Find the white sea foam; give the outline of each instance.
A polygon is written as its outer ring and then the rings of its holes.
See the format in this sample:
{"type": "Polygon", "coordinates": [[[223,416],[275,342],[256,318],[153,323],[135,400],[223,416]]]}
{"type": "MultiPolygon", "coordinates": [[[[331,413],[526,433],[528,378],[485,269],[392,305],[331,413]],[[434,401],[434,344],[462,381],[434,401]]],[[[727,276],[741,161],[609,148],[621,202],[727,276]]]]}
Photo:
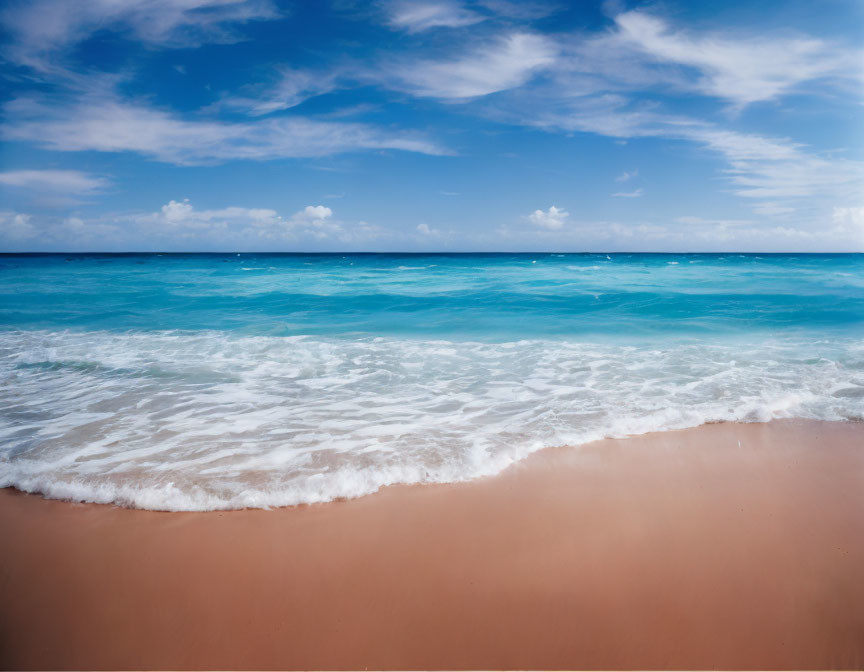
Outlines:
{"type": "Polygon", "coordinates": [[[0,484],[61,498],[166,510],[198,510],[276,506],[360,496],[392,483],[452,482],[495,473],[539,448],[726,420],[753,421],[792,416],[838,420],[864,418],[864,341],[790,341],[755,344],[700,344],[645,347],[553,341],[490,343],[409,340],[231,336],[221,332],[89,333],[16,331],[0,333],[0,484]]]}

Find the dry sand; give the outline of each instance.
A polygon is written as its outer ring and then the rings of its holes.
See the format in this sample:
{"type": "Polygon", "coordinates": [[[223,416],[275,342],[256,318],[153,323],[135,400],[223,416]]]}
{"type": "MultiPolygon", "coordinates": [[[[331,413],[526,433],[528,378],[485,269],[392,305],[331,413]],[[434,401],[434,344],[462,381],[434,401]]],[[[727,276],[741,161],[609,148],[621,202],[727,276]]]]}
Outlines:
{"type": "Polygon", "coordinates": [[[394,487],[358,500],[268,511],[162,513],[51,501],[9,490],[0,491],[0,658],[3,668],[321,668],[325,669],[400,668],[859,668],[864,667],[864,424],[782,421],[765,424],[724,424],[540,452],[498,476],[461,485],[394,487]]]}

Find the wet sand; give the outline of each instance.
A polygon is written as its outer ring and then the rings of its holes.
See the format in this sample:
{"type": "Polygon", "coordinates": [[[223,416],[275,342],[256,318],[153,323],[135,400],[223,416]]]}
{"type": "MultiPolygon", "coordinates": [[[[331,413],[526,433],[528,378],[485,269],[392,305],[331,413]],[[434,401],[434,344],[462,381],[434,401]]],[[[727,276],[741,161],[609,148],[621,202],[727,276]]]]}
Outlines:
{"type": "Polygon", "coordinates": [[[542,451],[496,477],[459,485],[394,487],[358,500],[267,511],[162,513],[50,501],[8,489],[0,491],[0,659],[3,668],[497,669],[568,668],[820,668],[864,668],[864,424],[778,421],[766,424],[724,424],[542,451]]]}

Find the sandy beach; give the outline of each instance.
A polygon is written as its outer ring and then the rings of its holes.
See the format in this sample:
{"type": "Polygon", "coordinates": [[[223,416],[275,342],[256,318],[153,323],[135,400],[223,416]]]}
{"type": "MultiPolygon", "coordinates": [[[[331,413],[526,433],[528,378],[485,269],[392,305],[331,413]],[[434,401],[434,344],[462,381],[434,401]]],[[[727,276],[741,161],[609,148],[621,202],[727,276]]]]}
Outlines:
{"type": "Polygon", "coordinates": [[[164,513],[47,500],[8,489],[0,491],[0,660],[4,669],[167,668],[335,669],[728,668],[861,669],[864,655],[864,424],[790,421],[761,424],[721,424],[539,452],[496,477],[456,485],[392,487],[360,499],[294,508],[201,513],[164,513]]]}

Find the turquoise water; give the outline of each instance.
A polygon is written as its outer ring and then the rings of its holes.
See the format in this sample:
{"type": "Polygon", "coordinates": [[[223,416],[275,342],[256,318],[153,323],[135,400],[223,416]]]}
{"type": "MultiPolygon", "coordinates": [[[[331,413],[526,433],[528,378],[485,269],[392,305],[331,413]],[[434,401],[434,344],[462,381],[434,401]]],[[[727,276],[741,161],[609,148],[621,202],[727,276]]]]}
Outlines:
{"type": "Polygon", "coordinates": [[[160,509],[202,509],[281,505],[363,495],[389,483],[457,481],[493,473],[541,447],[722,420],[759,420],[790,416],[852,420],[864,418],[864,255],[662,255],[594,254],[404,255],[0,255],[0,483],[53,496],[160,509]]]}
{"type": "Polygon", "coordinates": [[[350,255],[231,255],[96,255],[0,256],[0,320],[3,326],[26,329],[155,330],[215,330],[274,336],[315,334],[341,337],[363,335],[430,338],[469,338],[487,341],[533,338],[693,336],[798,330],[853,334],[864,325],[864,255],[350,255]]]}

